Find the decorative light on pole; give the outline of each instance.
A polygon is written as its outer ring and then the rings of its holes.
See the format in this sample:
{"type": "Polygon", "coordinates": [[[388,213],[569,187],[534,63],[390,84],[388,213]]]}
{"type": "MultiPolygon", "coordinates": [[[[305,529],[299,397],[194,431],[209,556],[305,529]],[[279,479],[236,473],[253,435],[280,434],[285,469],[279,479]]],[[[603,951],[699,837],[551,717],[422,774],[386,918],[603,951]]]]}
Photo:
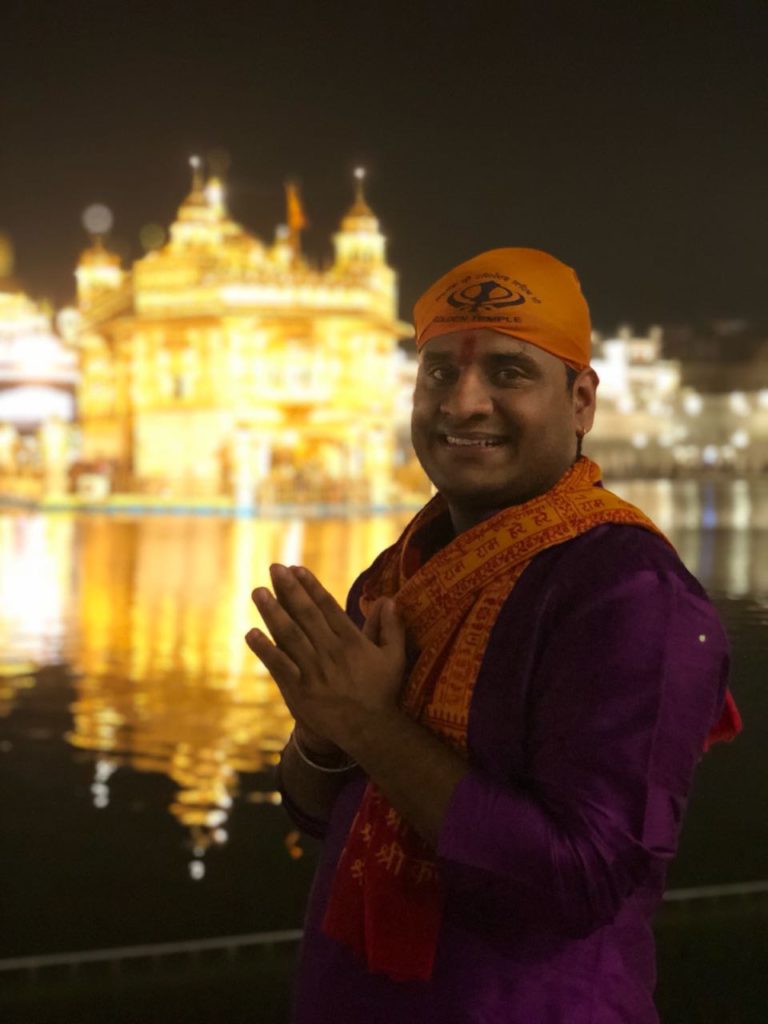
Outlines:
{"type": "Polygon", "coordinates": [[[729,405],[732,412],[740,416],[748,416],[751,410],[749,402],[745,393],[741,391],[732,391],[729,397],[729,405]]]}
{"type": "Polygon", "coordinates": [[[750,434],[745,430],[739,429],[732,434],[730,439],[731,443],[735,448],[744,449],[748,447],[750,442],[750,434]]]}
{"type": "Polygon", "coordinates": [[[696,392],[692,391],[687,393],[683,396],[683,407],[686,414],[690,416],[698,416],[701,412],[703,408],[703,398],[696,392]]]}

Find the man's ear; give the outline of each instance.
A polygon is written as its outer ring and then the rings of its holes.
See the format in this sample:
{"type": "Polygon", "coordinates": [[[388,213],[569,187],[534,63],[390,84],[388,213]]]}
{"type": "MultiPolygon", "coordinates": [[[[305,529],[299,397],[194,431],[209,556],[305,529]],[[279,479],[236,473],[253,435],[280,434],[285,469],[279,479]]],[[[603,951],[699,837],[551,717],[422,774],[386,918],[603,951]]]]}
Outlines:
{"type": "Polygon", "coordinates": [[[574,382],[572,391],[574,416],[576,428],[585,434],[592,428],[596,409],[596,395],[599,379],[595,371],[589,366],[579,372],[574,382]]]}

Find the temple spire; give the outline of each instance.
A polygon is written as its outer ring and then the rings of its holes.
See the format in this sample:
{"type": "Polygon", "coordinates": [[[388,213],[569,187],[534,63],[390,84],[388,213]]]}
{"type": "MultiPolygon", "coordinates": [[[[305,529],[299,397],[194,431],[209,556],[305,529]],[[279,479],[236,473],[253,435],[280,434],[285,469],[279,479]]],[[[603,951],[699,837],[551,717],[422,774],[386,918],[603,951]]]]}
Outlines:
{"type": "Polygon", "coordinates": [[[202,159],[197,155],[192,155],[189,159],[189,164],[192,170],[192,192],[198,192],[203,189],[204,183],[202,164],[202,159]]]}
{"type": "Polygon", "coordinates": [[[379,222],[367,201],[364,189],[366,171],[362,166],[354,169],[355,193],[352,205],[342,220],[339,232],[333,237],[336,251],[335,266],[337,270],[370,273],[372,268],[385,265],[385,239],[379,228],[379,222]]]}
{"type": "Polygon", "coordinates": [[[357,217],[365,217],[374,218],[374,214],[367,202],[364,189],[364,184],[367,174],[366,168],[359,166],[353,171],[355,182],[355,199],[352,207],[349,212],[348,216],[357,217]]]}

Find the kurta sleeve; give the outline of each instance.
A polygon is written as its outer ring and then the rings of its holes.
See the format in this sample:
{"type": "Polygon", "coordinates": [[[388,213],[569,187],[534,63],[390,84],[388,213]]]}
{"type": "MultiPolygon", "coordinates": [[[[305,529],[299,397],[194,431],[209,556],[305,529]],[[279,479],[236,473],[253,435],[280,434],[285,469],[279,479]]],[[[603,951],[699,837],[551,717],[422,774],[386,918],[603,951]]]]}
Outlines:
{"type": "Polygon", "coordinates": [[[282,783],[278,769],[277,776],[277,789],[280,794],[282,806],[298,829],[302,832],[319,840],[324,840],[328,823],[321,819],[313,817],[304,812],[290,797],[282,783]]]}
{"type": "Polygon", "coordinates": [[[723,703],[727,674],[727,643],[716,613],[690,576],[646,566],[611,582],[568,595],[551,626],[532,677],[526,709],[525,772],[521,777],[502,782],[473,767],[456,787],[439,835],[438,852],[447,886],[474,878],[484,892],[512,907],[554,917],[568,935],[586,935],[614,918],[622,900],[663,873],[663,866],[674,854],[687,794],[707,734],[723,703]]]}

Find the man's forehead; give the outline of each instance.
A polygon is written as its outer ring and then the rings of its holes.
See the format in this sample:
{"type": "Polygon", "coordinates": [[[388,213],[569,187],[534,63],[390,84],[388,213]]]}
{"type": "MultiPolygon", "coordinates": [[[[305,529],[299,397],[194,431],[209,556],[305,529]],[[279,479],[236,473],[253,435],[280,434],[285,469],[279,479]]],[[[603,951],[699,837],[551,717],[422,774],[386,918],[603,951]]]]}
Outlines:
{"type": "Polygon", "coordinates": [[[435,356],[444,356],[457,359],[463,362],[487,354],[496,354],[513,356],[534,354],[535,347],[524,341],[496,331],[488,330],[472,330],[463,332],[458,331],[434,336],[424,346],[421,352],[422,357],[435,356]]]}

